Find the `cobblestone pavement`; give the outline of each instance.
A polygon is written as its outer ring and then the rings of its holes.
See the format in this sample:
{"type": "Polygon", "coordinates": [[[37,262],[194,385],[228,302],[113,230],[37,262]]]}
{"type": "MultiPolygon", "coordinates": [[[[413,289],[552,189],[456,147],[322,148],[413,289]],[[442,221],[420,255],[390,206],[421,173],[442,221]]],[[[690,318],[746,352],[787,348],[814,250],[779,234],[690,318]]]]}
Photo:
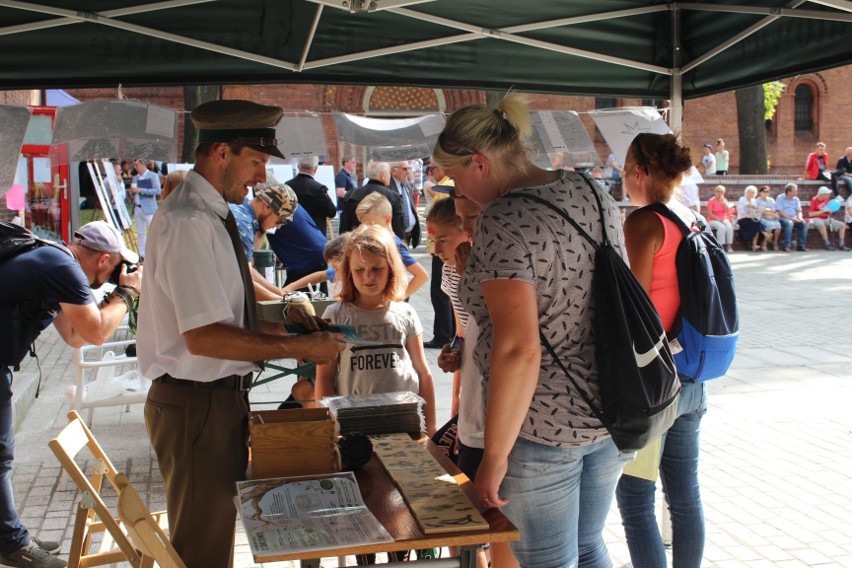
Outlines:
{"type": "MultiPolygon", "coordinates": [[[[852,420],[849,409],[852,398],[852,357],[848,343],[852,326],[846,301],[852,296],[852,254],[821,252],[805,253],[732,254],[740,303],[742,326],[740,349],[728,377],[710,383],[710,409],[702,424],[701,483],[707,523],[705,568],[829,566],[852,566],[852,420]]],[[[43,380],[40,395],[18,428],[14,481],[19,512],[29,528],[43,539],[63,540],[63,552],[69,549],[74,510],[80,496],[70,481],[60,475],[60,467],[46,444],[64,426],[69,405],[63,392],[73,381],[71,351],[50,328],[38,342],[43,380]]],[[[141,404],[126,411],[118,406],[95,410],[93,431],[119,470],[124,470],[152,509],[165,508],[163,486],[144,426],[141,404]]],[[[625,566],[629,560],[617,511],[613,506],[604,535],[616,566],[625,566]]],[[[449,417],[451,377],[433,366],[438,398],[439,421],[449,417]]],[[[424,339],[431,339],[432,314],[427,285],[411,299],[424,324],[424,339]]],[[[285,399],[292,382],[285,379],[264,386],[252,396],[253,402],[285,399]]],[[[235,567],[256,567],[239,526],[235,567]]],[[[37,368],[29,359],[14,383],[19,393],[31,388],[37,368]]],[[[430,263],[421,246],[418,258],[428,271],[430,263]]],[[[322,566],[337,566],[337,559],[326,559],[322,566]]],[[[438,352],[431,350],[426,353],[433,364],[438,352]]],[[[291,563],[267,564],[286,568],[291,563]]]]}

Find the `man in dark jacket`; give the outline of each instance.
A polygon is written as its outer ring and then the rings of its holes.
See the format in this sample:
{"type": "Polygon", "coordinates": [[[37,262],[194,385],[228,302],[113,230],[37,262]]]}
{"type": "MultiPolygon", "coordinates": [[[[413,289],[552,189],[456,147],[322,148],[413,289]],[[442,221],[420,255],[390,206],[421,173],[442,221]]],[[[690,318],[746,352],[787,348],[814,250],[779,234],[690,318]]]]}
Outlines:
{"type": "Polygon", "coordinates": [[[389,187],[397,192],[400,196],[404,221],[405,236],[402,240],[413,249],[417,247],[420,241],[421,233],[419,219],[412,199],[412,195],[414,188],[410,182],[412,178],[411,173],[411,169],[407,161],[401,161],[393,164],[391,168],[391,179],[389,187]]]}
{"type": "Polygon", "coordinates": [[[844,155],[837,162],[833,178],[834,188],[840,196],[840,186],[845,185],[846,190],[845,195],[847,198],[852,196],[852,147],[847,147],[844,155]]]}
{"type": "Polygon", "coordinates": [[[298,161],[299,172],[296,177],[286,182],[297,195],[299,205],[310,215],[316,226],[321,232],[326,233],[327,219],[335,217],[337,209],[328,194],[328,188],[314,179],[318,166],[318,158],[313,156],[303,158],[298,161]]]}
{"type": "Polygon", "coordinates": [[[337,199],[337,210],[341,212],[346,193],[358,188],[358,181],[356,175],[357,164],[354,158],[350,156],[344,156],[342,160],[342,167],[335,177],[335,187],[337,199]]]}
{"type": "Polygon", "coordinates": [[[390,180],[390,165],[385,162],[376,162],[372,161],[367,164],[366,173],[369,182],[362,187],[347,193],[341,214],[339,230],[341,234],[352,230],[360,224],[356,215],[356,208],[362,199],[373,192],[379,192],[390,201],[392,208],[392,225],[393,231],[401,240],[405,240],[405,228],[400,195],[395,191],[388,188],[390,180]]]}

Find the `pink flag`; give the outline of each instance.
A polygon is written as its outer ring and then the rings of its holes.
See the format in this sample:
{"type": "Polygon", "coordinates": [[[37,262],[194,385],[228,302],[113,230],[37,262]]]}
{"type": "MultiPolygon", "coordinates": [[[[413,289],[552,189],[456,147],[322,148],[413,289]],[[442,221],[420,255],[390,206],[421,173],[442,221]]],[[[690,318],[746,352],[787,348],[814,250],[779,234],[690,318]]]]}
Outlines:
{"type": "Polygon", "coordinates": [[[23,184],[15,183],[10,188],[5,195],[7,209],[14,211],[20,211],[25,209],[25,188],[23,184]]]}

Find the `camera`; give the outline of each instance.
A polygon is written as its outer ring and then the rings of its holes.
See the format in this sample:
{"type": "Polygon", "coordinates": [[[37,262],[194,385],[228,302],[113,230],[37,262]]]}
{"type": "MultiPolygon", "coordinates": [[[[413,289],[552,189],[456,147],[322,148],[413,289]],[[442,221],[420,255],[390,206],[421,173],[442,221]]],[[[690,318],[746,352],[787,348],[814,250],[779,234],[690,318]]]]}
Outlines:
{"type": "Polygon", "coordinates": [[[121,273],[121,269],[123,265],[127,266],[126,273],[132,273],[138,269],[138,264],[127,262],[129,261],[122,260],[115,268],[107,281],[117,286],[119,285],[119,278],[121,273]]]}

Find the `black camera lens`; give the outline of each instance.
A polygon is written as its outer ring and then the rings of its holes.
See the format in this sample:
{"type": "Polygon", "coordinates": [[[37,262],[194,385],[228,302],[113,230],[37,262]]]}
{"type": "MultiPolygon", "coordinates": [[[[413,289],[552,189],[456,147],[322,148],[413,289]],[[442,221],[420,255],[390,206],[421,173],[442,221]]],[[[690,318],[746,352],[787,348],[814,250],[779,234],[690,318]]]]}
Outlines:
{"type": "Polygon", "coordinates": [[[127,268],[127,273],[131,273],[138,269],[138,266],[139,265],[122,260],[115,268],[111,274],[108,280],[111,283],[117,286],[119,285],[119,278],[121,274],[121,267],[126,264],[127,268]]]}

